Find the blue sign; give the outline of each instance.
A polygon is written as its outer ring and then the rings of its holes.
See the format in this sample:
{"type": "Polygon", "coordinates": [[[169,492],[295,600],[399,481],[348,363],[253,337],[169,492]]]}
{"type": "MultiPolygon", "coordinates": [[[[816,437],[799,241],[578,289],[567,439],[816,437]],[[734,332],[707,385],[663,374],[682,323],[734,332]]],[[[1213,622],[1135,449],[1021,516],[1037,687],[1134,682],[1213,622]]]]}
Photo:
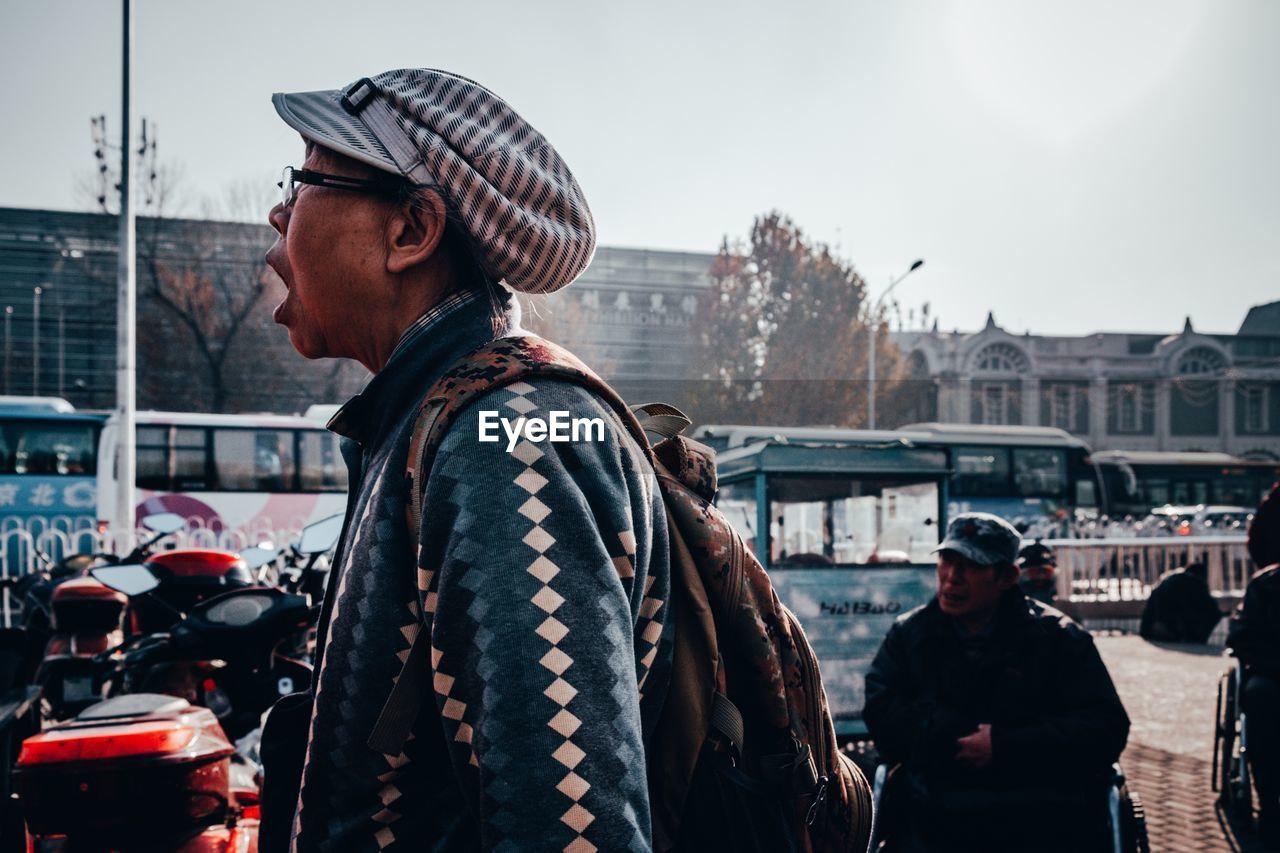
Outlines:
{"type": "Polygon", "coordinates": [[[96,484],[93,477],[42,476],[28,475],[0,476],[0,518],[10,515],[34,515],[53,516],[64,515],[94,517],[96,504],[96,484]]]}

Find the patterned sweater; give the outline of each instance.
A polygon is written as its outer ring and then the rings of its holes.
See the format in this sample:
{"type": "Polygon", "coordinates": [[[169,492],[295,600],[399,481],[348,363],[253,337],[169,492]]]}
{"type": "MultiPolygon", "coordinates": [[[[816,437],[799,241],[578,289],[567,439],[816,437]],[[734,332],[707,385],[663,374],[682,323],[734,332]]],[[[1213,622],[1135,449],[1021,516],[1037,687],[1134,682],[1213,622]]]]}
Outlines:
{"type": "Polygon", "coordinates": [[[410,329],[386,368],[336,416],[330,427],[361,444],[348,525],[335,558],[335,577],[294,834],[294,849],[302,851],[643,850],[651,846],[644,743],[661,707],[669,675],[674,620],[668,618],[669,572],[665,518],[653,471],[605,403],[574,384],[541,380],[500,388],[477,400],[448,432],[431,469],[418,539],[406,529],[404,468],[416,407],[428,387],[456,359],[494,336],[485,301],[469,297],[447,303],[410,329]],[[417,631],[430,631],[435,701],[427,700],[403,754],[379,754],[365,744],[417,631]],[[602,441],[552,442],[479,442],[480,416],[489,410],[509,419],[550,416],[552,410],[605,421],[602,441]]]}

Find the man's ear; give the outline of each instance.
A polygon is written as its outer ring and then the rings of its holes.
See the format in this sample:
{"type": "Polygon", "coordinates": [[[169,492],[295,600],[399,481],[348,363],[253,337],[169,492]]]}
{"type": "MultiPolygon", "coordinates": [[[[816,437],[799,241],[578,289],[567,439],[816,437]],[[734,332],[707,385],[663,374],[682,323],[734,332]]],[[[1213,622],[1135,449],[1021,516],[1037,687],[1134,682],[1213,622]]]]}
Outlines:
{"type": "Polygon", "coordinates": [[[387,270],[392,273],[401,273],[427,260],[438,248],[444,235],[447,218],[446,208],[442,197],[434,191],[428,190],[420,193],[414,200],[402,202],[389,219],[387,227],[387,270]]]}
{"type": "Polygon", "coordinates": [[[1009,564],[997,568],[997,586],[1002,590],[1006,590],[1012,588],[1016,583],[1020,574],[1020,570],[1015,565],[1009,564]]]}

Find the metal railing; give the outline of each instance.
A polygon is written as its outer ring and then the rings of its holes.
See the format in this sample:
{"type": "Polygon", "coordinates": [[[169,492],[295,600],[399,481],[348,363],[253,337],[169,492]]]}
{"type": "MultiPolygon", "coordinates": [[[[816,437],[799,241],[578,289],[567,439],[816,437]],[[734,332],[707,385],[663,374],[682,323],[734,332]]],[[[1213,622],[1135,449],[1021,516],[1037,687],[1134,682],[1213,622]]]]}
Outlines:
{"type": "MultiPolygon", "coordinates": [[[[88,520],[63,517],[28,516],[0,518],[0,577],[25,574],[35,570],[39,561],[37,554],[42,553],[55,561],[74,553],[128,553],[130,541],[143,541],[155,534],[143,529],[132,531],[132,538],[121,531],[100,531],[88,520]]],[[[210,528],[200,517],[187,517],[187,528],[164,538],[156,547],[160,550],[179,548],[208,548],[238,552],[267,540],[281,546],[296,539],[307,520],[303,518],[293,518],[280,525],[269,519],[260,519],[242,528],[210,528]]]]}
{"type": "MultiPolygon", "coordinates": [[[[55,562],[67,556],[82,553],[127,554],[131,549],[131,542],[142,542],[155,534],[142,528],[134,531],[131,538],[120,531],[99,531],[91,521],[63,516],[9,516],[0,519],[0,577],[6,578],[35,572],[42,553],[55,562]]],[[[186,528],[163,538],[155,548],[160,551],[181,548],[205,548],[239,552],[259,543],[270,542],[281,547],[297,539],[307,519],[295,518],[280,526],[267,519],[258,519],[253,524],[237,529],[211,529],[200,517],[188,517],[186,528]]],[[[0,593],[0,627],[12,627],[20,608],[7,585],[0,593]]]]}
{"type": "Polygon", "coordinates": [[[1218,595],[1237,595],[1242,592],[1255,568],[1247,552],[1245,536],[1192,536],[1188,537],[1144,538],[1073,539],[1044,540],[1044,544],[1054,549],[1057,559],[1057,594],[1059,599],[1080,602],[1107,601],[1139,601],[1145,599],[1164,573],[1198,561],[1206,564],[1209,588],[1218,595]]]}

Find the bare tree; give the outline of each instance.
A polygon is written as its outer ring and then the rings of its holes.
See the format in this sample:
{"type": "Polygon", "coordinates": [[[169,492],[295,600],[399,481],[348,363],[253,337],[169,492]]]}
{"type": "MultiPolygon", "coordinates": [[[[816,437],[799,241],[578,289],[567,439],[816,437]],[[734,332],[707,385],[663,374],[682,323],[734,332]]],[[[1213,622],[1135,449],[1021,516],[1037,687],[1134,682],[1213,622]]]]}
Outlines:
{"type": "Polygon", "coordinates": [[[265,263],[245,258],[255,247],[243,245],[232,231],[212,223],[151,219],[139,224],[139,294],[161,306],[186,332],[193,351],[181,355],[167,335],[151,330],[139,340],[146,357],[157,362],[165,362],[190,370],[193,360],[204,370],[207,384],[207,402],[212,412],[224,412],[235,378],[227,372],[228,356],[260,299],[266,273],[265,263]],[[171,232],[162,239],[162,230],[171,232]]]}
{"type": "Polygon", "coordinates": [[[872,328],[877,332],[877,356],[888,379],[881,387],[881,396],[900,371],[897,349],[888,341],[887,316],[868,317],[866,283],[849,262],[836,256],[828,245],[810,241],[793,221],[776,210],[756,219],[746,244],[725,240],[710,272],[711,284],[695,320],[701,339],[701,377],[705,382],[692,415],[700,422],[743,423],[789,425],[861,425],[864,415],[867,335],[872,328]]]}

